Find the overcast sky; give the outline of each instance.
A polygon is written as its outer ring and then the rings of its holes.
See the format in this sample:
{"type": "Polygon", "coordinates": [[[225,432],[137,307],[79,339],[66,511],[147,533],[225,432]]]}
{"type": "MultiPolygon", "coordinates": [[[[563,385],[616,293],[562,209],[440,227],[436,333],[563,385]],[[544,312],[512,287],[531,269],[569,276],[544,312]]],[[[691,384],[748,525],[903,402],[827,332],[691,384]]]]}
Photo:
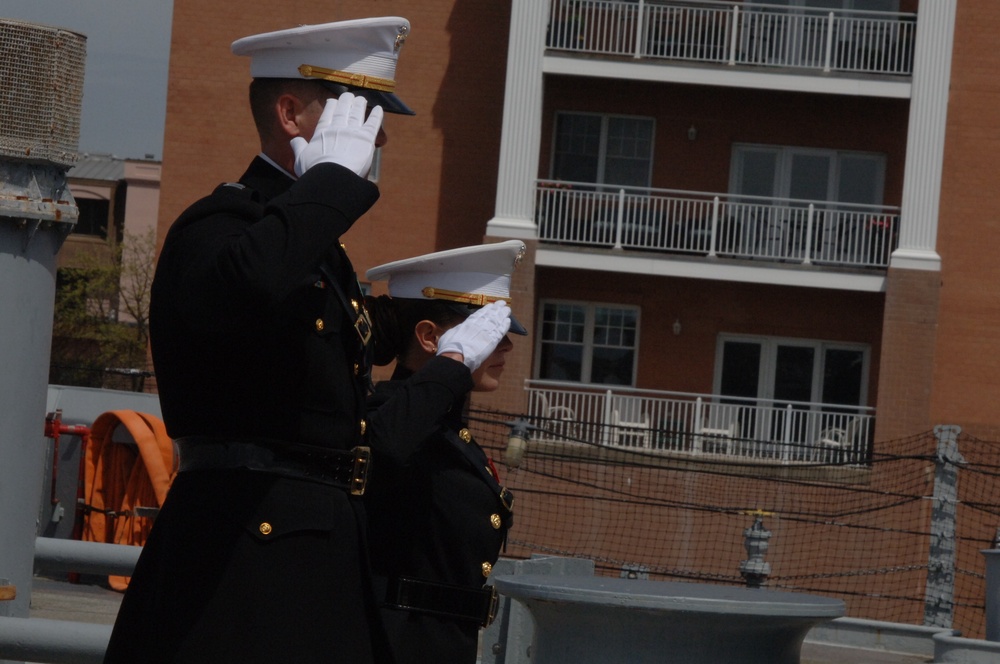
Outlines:
{"type": "Polygon", "coordinates": [[[173,0],[0,0],[0,17],[65,28],[87,36],[87,50],[79,148],[81,152],[112,154],[121,157],[162,159],[167,77],[173,0]]]}

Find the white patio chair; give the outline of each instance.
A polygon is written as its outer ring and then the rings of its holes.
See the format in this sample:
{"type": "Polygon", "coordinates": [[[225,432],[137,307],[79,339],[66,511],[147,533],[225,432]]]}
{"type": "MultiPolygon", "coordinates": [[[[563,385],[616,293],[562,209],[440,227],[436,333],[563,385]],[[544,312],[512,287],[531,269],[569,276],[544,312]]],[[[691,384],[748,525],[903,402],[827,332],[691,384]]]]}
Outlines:
{"type": "Polygon", "coordinates": [[[729,454],[731,445],[736,437],[738,429],[738,423],[732,422],[727,427],[721,428],[715,428],[703,426],[696,437],[696,451],[704,452],[708,452],[711,446],[713,452],[724,454],[729,454]]]}
{"type": "Polygon", "coordinates": [[[569,407],[560,405],[550,405],[548,398],[542,392],[536,392],[535,396],[537,400],[538,408],[537,414],[540,419],[539,425],[541,437],[545,437],[546,433],[549,437],[562,439],[575,436],[577,418],[573,409],[569,407]]]}
{"type": "Polygon", "coordinates": [[[626,447],[639,447],[645,449],[650,449],[652,445],[653,435],[651,420],[647,412],[642,409],[643,402],[641,398],[616,396],[612,398],[612,408],[610,416],[611,445],[626,447]]]}
{"type": "Polygon", "coordinates": [[[856,437],[862,423],[861,418],[857,417],[852,417],[845,427],[829,427],[821,431],[816,442],[817,451],[821,456],[821,460],[829,460],[830,451],[840,451],[847,452],[853,449],[856,437]]]}

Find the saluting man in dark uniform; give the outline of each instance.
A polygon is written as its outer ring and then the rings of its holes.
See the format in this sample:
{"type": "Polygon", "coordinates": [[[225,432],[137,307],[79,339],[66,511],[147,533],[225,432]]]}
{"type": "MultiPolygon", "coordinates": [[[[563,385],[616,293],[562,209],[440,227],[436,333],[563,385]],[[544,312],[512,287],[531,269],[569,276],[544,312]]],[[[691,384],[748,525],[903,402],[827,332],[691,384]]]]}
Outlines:
{"type": "MultiPolygon", "coordinates": [[[[397,361],[391,380],[378,383],[370,403],[374,475],[365,499],[377,598],[392,654],[397,664],[439,663],[475,664],[479,629],[491,621],[496,597],[486,584],[512,522],[512,495],[503,486],[493,463],[475,441],[463,417],[469,392],[497,390],[512,341],[506,335],[495,345],[480,343],[481,352],[472,348],[462,329],[477,317],[494,316],[507,307],[511,272],[525,250],[522,241],[512,241],[455,249],[398,261],[368,270],[368,280],[388,280],[388,295],[369,302],[373,323],[376,365],[397,361]],[[424,399],[412,395],[413,384],[455,369],[454,352],[459,350],[464,372],[439,382],[452,391],[451,409],[444,413],[432,410],[424,399]]],[[[526,334],[526,330],[508,314],[511,333],[526,334]]]]}
{"type": "MultiPolygon", "coordinates": [[[[368,456],[365,438],[366,350],[370,332],[359,286],[339,238],[378,200],[378,189],[366,179],[375,147],[385,143],[382,112],[413,114],[393,93],[397,56],[410,28],[405,18],[387,17],[299,27],[237,40],[232,52],[251,57],[250,106],[261,139],[261,152],[237,183],[223,185],[183,213],[170,230],[160,255],[152,288],[151,344],[164,420],[180,451],[180,468],[131,579],[111,639],[105,662],[341,662],[354,664],[378,661],[375,612],[372,606],[359,505],[365,487],[368,456]]],[[[451,395],[422,397],[446,410],[451,395]]]]}

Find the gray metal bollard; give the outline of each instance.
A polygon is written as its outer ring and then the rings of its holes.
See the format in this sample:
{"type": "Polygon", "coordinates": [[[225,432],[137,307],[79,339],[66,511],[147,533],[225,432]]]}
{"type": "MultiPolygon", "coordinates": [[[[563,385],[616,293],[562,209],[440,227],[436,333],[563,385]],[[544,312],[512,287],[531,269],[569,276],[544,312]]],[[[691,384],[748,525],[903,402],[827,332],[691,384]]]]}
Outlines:
{"type": "MultiPolygon", "coordinates": [[[[518,602],[512,602],[508,597],[500,595],[496,620],[482,632],[482,643],[481,664],[528,664],[532,661],[530,651],[534,630],[534,622],[528,610],[518,602]]],[[[594,566],[593,560],[550,556],[535,556],[525,560],[501,559],[494,565],[491,576],[534,574],[556,576],[593,576],[594,566]]]]}
{"type": "Polygon", "coordinates": [[[805,594],[706,584],[582,576],[551,576],[524,574],[499,576],[494,580],[498,590],[528,607],[536,624],[530,660],[536,664],[602,664],[625,661],[631,664],[661,664],[668,661],[696,664],[799,664],[802,641],[812,626],[844,615],[845,605],[841,600],[805,594]]]}

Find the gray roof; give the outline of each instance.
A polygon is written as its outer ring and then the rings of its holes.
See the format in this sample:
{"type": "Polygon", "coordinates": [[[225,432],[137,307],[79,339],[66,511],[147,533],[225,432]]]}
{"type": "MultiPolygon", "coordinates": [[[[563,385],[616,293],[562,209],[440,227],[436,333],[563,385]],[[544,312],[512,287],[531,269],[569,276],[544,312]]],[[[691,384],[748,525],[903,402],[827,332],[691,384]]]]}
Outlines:
{"type": "Polygon", "coordinates": [[[125,162],[146,161],[135,159],[127,159],[107,154],[98,154],[80,153],[80,159],[67,173],[67,177],[71,179],[106,181],[119,181],[124,179],[125,162]]]}
{"type": "Polygon", "coordinates": [[[80,160],[67,172],[67,177],[73,179],[81,179],[105,181],[118,181],[124,179],[124,159],[111,155],[89,154],[80,154],[80,160]]]}

